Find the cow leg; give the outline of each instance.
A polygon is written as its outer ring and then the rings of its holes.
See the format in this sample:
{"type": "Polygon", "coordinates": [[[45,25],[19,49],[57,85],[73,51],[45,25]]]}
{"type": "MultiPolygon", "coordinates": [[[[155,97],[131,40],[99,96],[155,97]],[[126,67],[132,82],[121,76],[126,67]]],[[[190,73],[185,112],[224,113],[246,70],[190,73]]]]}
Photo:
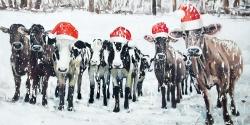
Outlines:
{"type": "Polygon", "coordinates": [[[177,85],[173,84],[171,86],[171,98],[172,108],[176,108],[176,103],[175,94],[176,86],[177,85]]]}
{"type": "Polygon", "coordinates": [[[221,108],[220,94],[220,89],[219,85],[216,85],[217,93],[218,94],[217,101],[217,107],[220,108],[221,108]]]}
{"type": "Polygon", "coordinates": [[[184,94],[184,85],[187,84],[187,78],[181,82],[181,88],[182,92],[181,90],[183,96],[184,94]]]}
{"type": "Polygon", "coordinates": [[[143,95],[142,92],[142,81],[139,81],[137,85],[137,88],[138,96],[142,96],[143,95]]]}
{"type": "Polygon", "coordinates": [[[106,82],[107,86],[107,99],[110,99],[110,88],[109,90],[110,84],[110,73],[107,73],[107,78],[105,79],[107,83],[106,82]]]}
{"type": "MultiPolygon", "coordinates": [[[[190,81],[189,86],[190,84],[189,89],[191,94],[193,90],[192,88],[192,84],[194,84],[193,78],[190,76],[190,81]]],[[[188,84],[187,82],[186,84],[188,84]]]]}
{"type": "Polygon", "coordinates": [[[102,84],[103,98],[103,105],[106,106],[107,106],[107,101],[106,88],[106,84],[104,78],[102,78],[103,84],[102,84]]]}
{"type": "Polygon", "coordinates": [[[231,111],[234,116],[239,116],[240,114],[238,110],[237,112],[237,109],[235,105],[234,96],[234,89],[235,83],[232,79],[231,82],[231,84],[229,85],[231,85],[229,89],[229,93],[231,100],[231,111]]]}
{"type": "Polygon", "coordinates": [[[65,85],[66,87],[65,82],[65,75],[61,74],[59,74],[58,77],[58,91],[59,101],[59,105],[58,109],[61,110],[65,109],[64,108],[64,104],[65,92],[65,85]]]}
{"type": "Polygon", "coordinates": [[[95,82],[95,71],[96,73],[95,68],[94,66],[90,66],[88,70],[90,84],[90,88],[89,101],[88,101],[90,104],[94,102],[94,96],[95,82]]]}
{"type": "MultiPolygon", "coordinates": [[[[123,98],[123,78],[122,78],[117,81],[119,81],[120,91],[119,89],[120,93],[120,97],[123,98]]],[[[129,98],[132,99],[132,96],[129,98]]]]}
{"type": "Polygon", "coordinates": [[[46,97],[48,84],[49,77],[50,75],[46,73],[45,74],[44,79],[42,85],[42,96],[43,94],[42,101],[42,105],[45,106],[46,106],[48,102],[47,101],[47,95],[46,97]]]}
{"type": "Polygon", "coordinates": [[[223,92],[221,95],[222,102],[221,100],[223,112],[223,116],[225,123],[225,125],[233,125],[233,121],[232,121],[227,109],[227,101],[226,92],[223,92]]]}
{"type": "Polygon", "coordinates": [[[166,98],[165,97],[166,91],[165,84],[164,86],[162,82],[161,85],[160,89],[161,87],[162,98],[162,107],[160,108],[167,108],[166,105],[166,98]]]}
{"type": "Polygon", "coordinates": [[[186,81],[185,86],[185,95],[189,94],[188,93],[187,91],[188,87],[188,83],[186,81]]]}
{"type": "Polygon", "coordinates": [[[30,100],[30,104],[35,104],[36,103],[37,89],[39,82],[41,77],[40,76],[39,77],[37,73],[36,76],[34,76],[32,87],[32,96],[30,100]]]}
{"type": "Polygon", "coordinates": [[[21,76],[15,74],[13,70],[13,72],[15,83],[15,92],[13,97],[12,100],[14,102],[18,101],[20,96],[20,88],[21,80],[21,76]]]}
{"type": "Polygon", "coordinates": [[[73,109],[73,102],[74,88],[76,86],[72,85],[69,85],[68,90],[68,109],[67,107],[68,111],[72,111],[73,109]]]}
{"type": "MultiPolygon", "coordinates": [[[[26,81],[26,95],[25,96],[24,102],[29,102],[29,95],[30,95],[30,80],[28,76],[27,81],[26,81]]],[[[29,75],[28,75],[29,76],[29,75]]]]}
{"type": "Polygon", "coordinates": [[[84,68],[80,67],[80,71],[77,82],[77,99],[81,100],[82,99],[81,90],[82,78],[83,72],[86,70],[84,68]]]}
{"type": "Polygon", "coordinates": [[[167,86],[167,101],[170,101],[170,98],[171,86],[169,83],[167,86]]]}
{"type": "Polygon", "coordinates": [[[115,106],[113,110],[113,112],[119,112],[120,110],[119,97],[119,88],[120,90],[119,86],[114,86],[114,90],[115,102],[115,106]]]}
{"type": "Polygon", "coordinates": [[[58,82],[57,80],[57,85],[55,89],[55,97],[57,98],[59,95],[59,87],[58,82]]]}
{"type": "Polygon", "coordinates": [[[177,96],[176,103],[180,103],[180,99],[182,98],[180,87],[180,84],[178,82],[176,87],[177,89],[177,96]]]}
{"type": "MultiPolygon", "coordinates": [[[[137,99],[136,95],[137,87],[138,80],[137,73],[134,73],[133,76],[133,82],[130,83],[133,85],[133,97],[132,101],[135,102],[137,99]]],[[[132,81],[132,80],[131,79],[131,81],[132,81]]]]}
{"type": "Polygon", "coordinates": [[[100,85],[101,87],[100,83],[100,79],[98,79],[97,82],[97,90],[96,99],[99,99],[100,97],[100,85]]]}
{"type": "Polygon", "coordinates": [[[214,122],[213,118],[211,114],[211,106],[208,95],[208,90],[204,88],[203,87],[202,93],[203,91],[203,96],[206,107],[206,112],[207,110],[206,116],[207,114],[206,118],[206,122],[205,120],[206,125],[212,125],[214,122]]]}

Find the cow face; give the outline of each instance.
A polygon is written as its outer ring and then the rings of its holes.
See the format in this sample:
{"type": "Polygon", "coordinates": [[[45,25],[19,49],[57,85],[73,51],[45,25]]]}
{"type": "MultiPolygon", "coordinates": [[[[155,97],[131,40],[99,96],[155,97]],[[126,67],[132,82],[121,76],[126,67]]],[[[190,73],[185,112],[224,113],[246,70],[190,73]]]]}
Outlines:
{"type": "Polygon", "coordinates": [[[21,24],[13,24],[9,27],[11,28],[0,27],[0,30],[4,32],[4,33],[8,33],[10,36],[10,43],[12,47],[12,50],[16,52],[20,52],[18,51],[23,50],[24,46],[28,45],[28,41],[27,43],[28,39],[25,36],[25,35],[20,32],[25,32],[25,27],[21,24]]]}
{"type": "Polygon", "coordinates": [[[205,34],[212,35],[219,31],[221,29],[221,25],[219,24],[211,24],[211,25],[197,29],[192,30],[180,31],[174,31],[170,33],[170,36],[174,38],[183,38],[185,40],[188,53],[188,55],[193,56],[200,56],[202,53],[201,49],[202,45],[203,38],[205,34]]]}
{"type": "Polygon", "coordinates": [[[42,52],[44,47],[45,41],[45,35],[46,37],[45,33],[44,28],[42,25],[38,24],[33,24],[35,25],[32,25],[29,31],[30,39],[31,46],[31,50],[34,52],[42,52]]]}
{"type": "Polygon", "coordinates": [[[92,59],[91,57],[90,64],[93,65],[99,65],[100,63],[101,58],[101,54],[103,43],[101,39],[94,39],[91,45],[91,48],[93,48],[92,51],[93,49],[92,53],[93,52],[92,54],[92,59]]]}
{"type": "Polygon", "coordinates": [[[113,53],[113,58],[114,56],[112,66],[113,68],[118,69],[124,68],[124,66],[127,67],[124,65],[131,63],[128,61],[130,61],[128,44],[123,43],[119,42],[112,42],[112,49],[114,50],[113,53]]]}
{"type": "Polygon", "coordinates": [[[51,39],[49,38],[48,44],[53,45],[54,45],[55,50],[53,56],[55,67],[55,71],[61,73],[67,73],[69,69],[70,62],[75,59],[80,61],[81,60],[81,56],[79,56],[81,52],[81,48],[82,50],[85,46],[84,42],[80,41],[76,41],[74,44],[74,41],[62,39],[56,40],[58,39],[51,39]]]}
{"type": "Polygon", "coordinates": [[[141,60],[140,69],[144,71],[144,70],[148,69],[149,72],[150,70],[151,60],[149,56],[150,55],[143,55],[141,58],[141,60]]]}
{"type": "Polygon", "coordinates": [[[169,41],[170,40],[169,37],[158,37],[154,38],[151,36],[145,36],[144,39],[150,42],[153,42],[155,45],[155,51],[156,49],[155,59],[160,60],[165,60],[166,56],[166,52],[167,44],[169,41]]]}

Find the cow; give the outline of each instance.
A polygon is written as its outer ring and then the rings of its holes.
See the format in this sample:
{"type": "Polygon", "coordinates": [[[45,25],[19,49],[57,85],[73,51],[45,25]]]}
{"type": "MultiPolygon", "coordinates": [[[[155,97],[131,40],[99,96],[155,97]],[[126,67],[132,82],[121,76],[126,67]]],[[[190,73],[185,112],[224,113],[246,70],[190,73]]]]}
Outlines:
{"type": "Polygon", "coordinates": [[[208,26],[203,26],[197,29],[189,30],[174,31],[169,34],[176,38],[182,38],[185,40],[187,48],[187,53],[192,63],[192,71],[194,74],[197,81],[198,86],[202,93],[205,102],[206,108],[206,124],[213,124],[214,122],[211,112],[211,102],[208,96],[208,91],[212,86],[216,85],[218,93],[217,106],[222,104],[223,112],[223,116],[225,123],[229,125],[233,124],[233,123],[227,109],[227,94],[229,94],[231,98],[231,110],[233,115],[238,116],[240,115],[236,108],[234,98],[234,91],[236,82],[240,77],[243,71],[243,60],[241,51],[237,44],[233,41],[229,40],[222,40],[210,35],[218,32],[218,24],[212,24],[208,26]]]}
{"type": "Polygon", "coordinates": [[[173,108],[176,108],[176,104],[180,102],[181,95],[181,91],[180,84],[186,77],[186,71],[184,57],[182,54],[169,45],[169,42],[176,41],[168,35],[168,28],[164,22],[159,22],[152,27],[152,32],[153,36],[149,35],[144,36],[144,39],[150,42],[155,44],[155,53],[156,51],[154,58],[154,69],[156,77],[158,81],[158,87],[159,87],[162,94],[162,108],[167,108],[166,105],[166,101],[165,97],[166,91],[166,84],[168,87],[167,99],[170,100],[169,97],[171,91],[171,103],[173,108]],[[177,90],[177,98],[176,100],[175,94],[176,88],[177,90]]]}
{"type": "Polygon", "coordinates": [[[55,76],[55,73],[53,69],[53,56],[54,48],[46,43],[47,39],[48,39],[47,34],[47,33],[42,25],[38,24],[33,24],[30,29],[24,29],[23,35],[29,35],[30,39],[30,46],[31,50],[30,51],[29,66],[28,70],[30,75],[30,79],[32,82],[32,93],[31,97],[29,101],[31,104],[35,104],[36,102],[37,91],[38,87],[40,90],[40,80],[42,83],[42,95],[43,93],[42,101],[42,105],[47,105],[47,101],[46,92],[48,85],[48,81],[50,76],[55,76]]]}
{"type": "Polygon", "coordinates": [[[7,33],[10,35],[10,39],[9,41],[11,45],[11,55],[10,59],[12,71],[14,77],[15,85],[15,92],[13,97],[12,100],[14,102],[18,101],[20,97],[20,93],[21,77],[27,74],[26,87],[26,93],[24,101],[27,102],[29,102],[30,89],[30,80],[29,78],[30,74],[28,73],[28,69],[30,54],[30,46],[29,39],[23,34],[20,32],[24,32],[25,26],[21,24],[13,24],[9,27],[11,28],[0,27],[0,30],[5,33],[7,33]]]}
{"type": "Polygon", "coordinates": [[[73,97],[75,85],[78,79],[82,58],[81,54],[83,50],[87,48],[85,42],[81,41],[82,40],[77,40],[78,36],[78,32],[74,26],[70,23],[66,22],[59,22],[51,32],[52,33],[48,36],[52,39],[48,39],[48,44],[54,47],[55,50],[53,54],[54,54],[53,60],[54,68],[58,80],[59,92],[58,91],[59,99],[59,105],[58,109],[63,111],[64,107],[64,103],[65,91],[66,81],[70,82],[69,83],[68,90],[68,94],[67,98],[68,104],[67,110],[72,112],[73,108],[73,97]]]}

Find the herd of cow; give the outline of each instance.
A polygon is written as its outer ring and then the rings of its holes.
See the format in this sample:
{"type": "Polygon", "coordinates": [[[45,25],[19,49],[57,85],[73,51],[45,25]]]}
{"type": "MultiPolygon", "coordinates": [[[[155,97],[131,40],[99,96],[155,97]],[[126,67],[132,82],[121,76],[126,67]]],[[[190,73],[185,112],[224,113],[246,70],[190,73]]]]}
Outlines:
{"type": "Polygon", "coordinates": [[[10,35],[10,42],[12,49],[11,57],[10,59],[15,82],[15,93],[12,99],[13,102],[18,101],[20,94],[21,75],[22,76],[27,74],[26,87],[27,89],[24,101],[34,104],[41,84],[42,86],[42,105],[48,105],[46,93],[49,77],[53,76],[57,76],[57,86],[55,92],[56,97],[59,97],[59,110],[64,109],[65,91],[66,82],[68,82],[68,92],[67,98],[69,111],[73,110],[73,96],[76,82],[77,84],[77,98],[82,99],[81,90],[82,77],[84,70],[88,71],[90,86],[89,103],[93,103],[95,86],[97,86],[96,98],[100,98],[101,86],[102,85],[103,106],[107,106],[107,102],[110,97],[110,83],[112,80],[113,88],[112,98],[115,98],[115,103],[114,112],[120,112],[119,98],[123,96],[125,90],[124,105],[125,110],[129,108],[129,98],[136,102],[138,96],[142,96],[142,85],[146,72],[151,71],[151,63],[154,63],[154,70],[158,83],[158,89],[162,95],[162,108],[166,108],[166,101],[165,96],[167,87],[167,100],[170,101],[170,95],[172,108],[176,108],[176,104],[181,102],[182,94],[187,93],[187,83],[193,84],[198,93],[202,93],[206,107],[206,124],[213,124],[214,122],[211,111],[211,102],[208,96],[208,90],[215,85],[218,93],[217,107],[222,107],[225,124],[230,125],[233,123],[227,109],[227,93],[231,98],[231,107],[232,115],[239,116],[239,113],[236,108],[234,98],[234,90],[236,82],[239,78],[243,70],[243,61],[241,51],[234,41],[228,40],[222,40],[211,36],[220,30],[221,25],[217,24],[213,24],[208,26],[203,26],[198,11],[192,5],[186,4],[180,6],[180,10],[184,11],[184,16],[181,20],[182,25],[182,29],[177,29],[170,32],[166,24],[162,22],[155,24],[152,28],[152,35],[147,35],[143,38],[147,41],[155,44],[155,55],[151,60],[148,55],[144,55],[138,48],[130,44],[131,35],[129,30],[121,26],[115,29],[110,35],[110,40],[94,39],[93,42],[89,43],[78,40],[78,32],[72,24],[65,22],[58,23],[53,30],[46,31],[42,25],[38,24],[32,25],[30,29],[26,29],[24,25],[20,24],[12,24],[10,28],[0,27],[0,30],[10,35]],[[176,50],[169,45],[170,42],[178,42],[180,38],[184,38],[187,49],[187,53],[182,53],[176,50]],[[125,89],[123,89],[123,78],[126,78],[125,89]],[[190,76],[191,82],[186,81],[190,76]]]}

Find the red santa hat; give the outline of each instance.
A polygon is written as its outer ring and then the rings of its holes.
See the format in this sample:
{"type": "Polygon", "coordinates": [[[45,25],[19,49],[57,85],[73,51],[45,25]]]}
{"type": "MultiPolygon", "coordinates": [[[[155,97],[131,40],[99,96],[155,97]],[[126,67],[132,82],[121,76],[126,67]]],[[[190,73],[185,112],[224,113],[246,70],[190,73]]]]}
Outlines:
{"type": "Polygon", "coordinates": [[[200,13],[198,11],[193,5],[189,4],[181,4],[179,8],[179,12],[182,13],[181,20],[181,25],[183,30],[192,30],[201,28],[203,25],[203,23],[201,19],[200,13]]]}
{"type": "Polygon", "coordinates": [[[129,30],[124,27],[120,26],[118,27],[111,33],[110,34],[110,41],[115,42],[127,43],[128,42],[131,40],[131,34],[129,30]]]}
{"type": "Polygon", "coordinates": [[[167,37],[168,35],[169,30],[166,24],[167,23],[161,22],[158,23],[154,25],[153,24],[152,31],[152,35],[154,38],[159,37],[167,37]]]}
{"type": "Polygon", "coordinates": [[[76,41],[74,40],[78,39],[78,31],[76,29],[71,23],[67,22],[61,22],[57,24],[51,32],[56,38],[57,39],[63,39],[72,40],[76,41]]]}

